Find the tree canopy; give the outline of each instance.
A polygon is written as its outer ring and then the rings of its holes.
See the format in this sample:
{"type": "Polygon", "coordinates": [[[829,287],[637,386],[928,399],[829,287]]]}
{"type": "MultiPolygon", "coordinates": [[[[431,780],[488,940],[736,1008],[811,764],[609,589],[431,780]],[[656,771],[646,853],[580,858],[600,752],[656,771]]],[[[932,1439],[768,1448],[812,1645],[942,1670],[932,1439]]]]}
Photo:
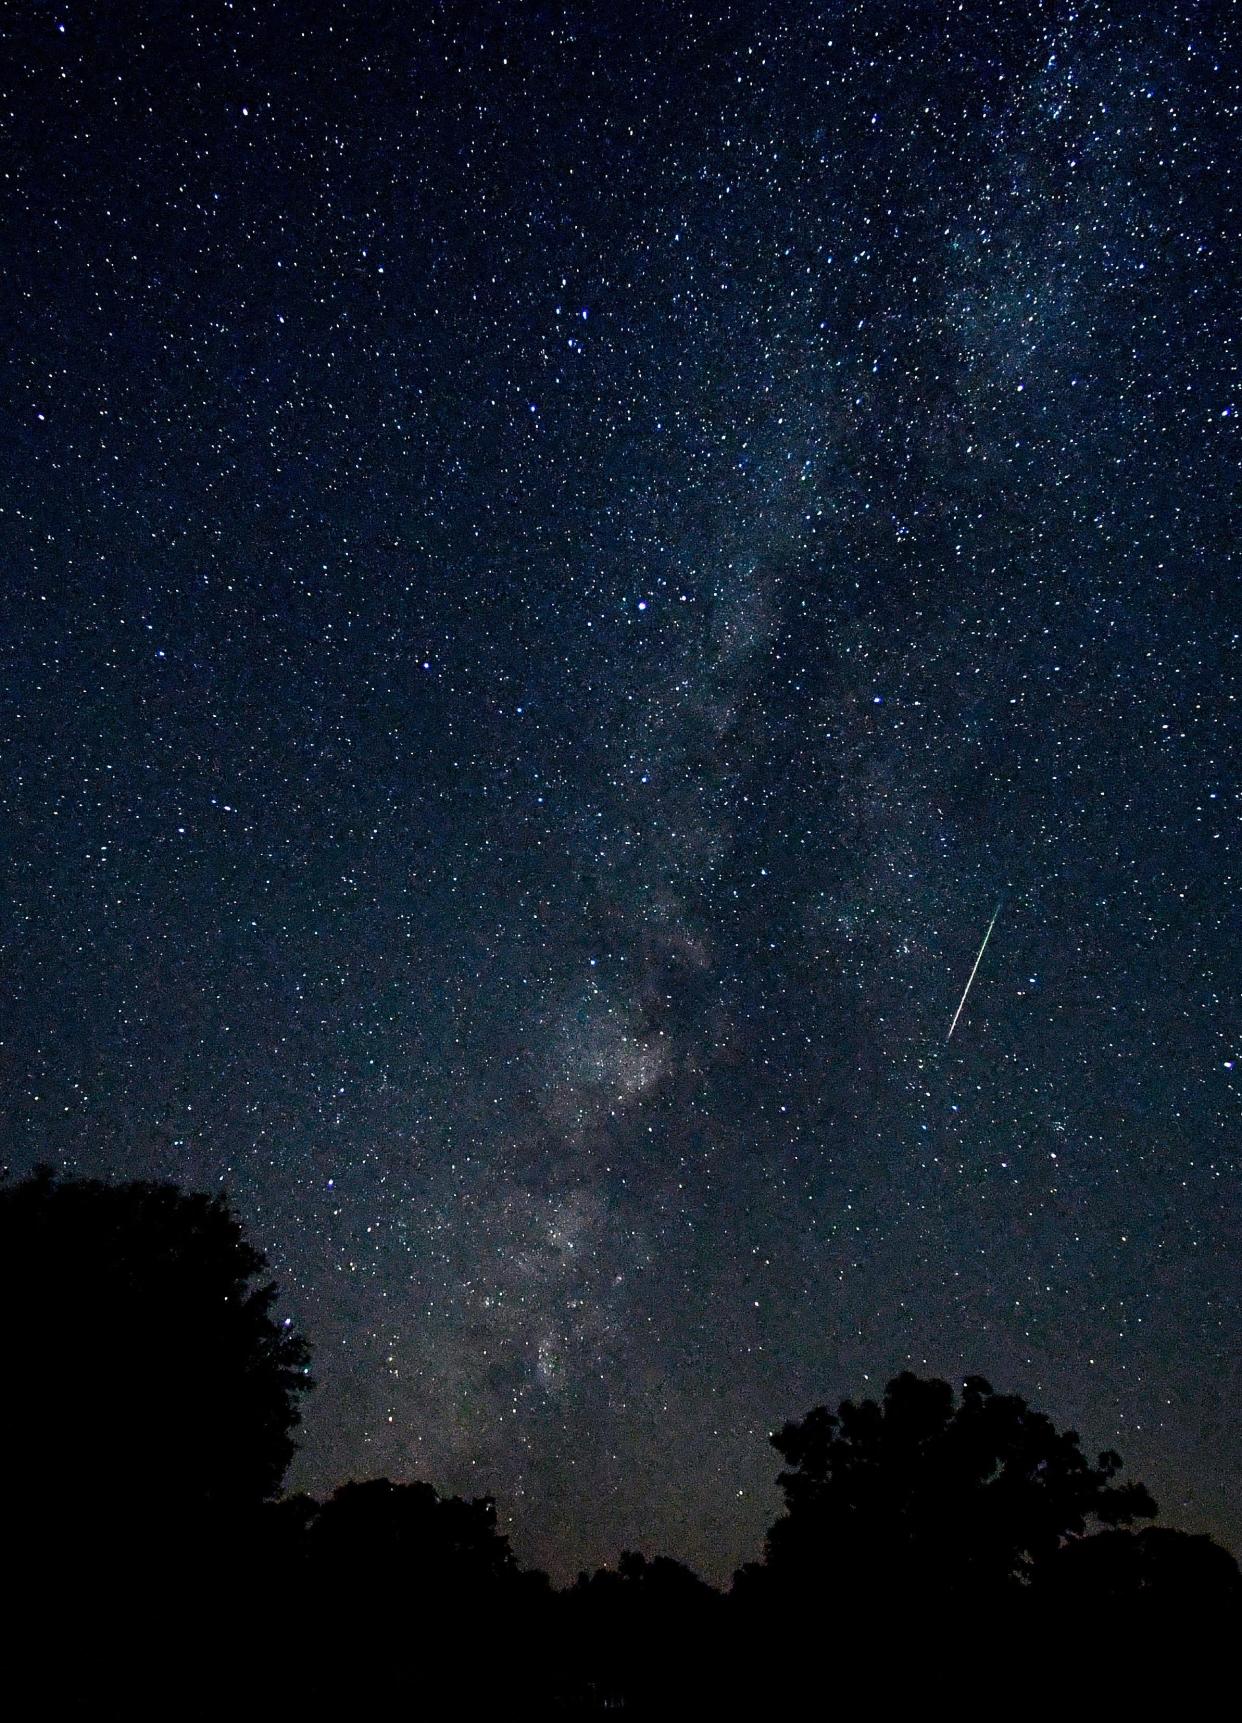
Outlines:
{"type": "Polygon", "coordinates": [[[1148,1526],[1134,1533],[1113,1529],[1066,1542],[1036,1576],[1037,1593],[1055,1606],[1073,1605],[1087,1609],[1116,1604],[1156,1604],[1167,1610],[1213,1607],[1227,1602],[1242,1605],[1242,1575],[1232,1554],[1205,1534],[1190,1534],[1168,1527],[1148,1526]]]}
{"type": "Polygon", "coordinates": [[[1061,1431],[1019,1397],[997,1394],[982,1377],[969,1377],[958,1399],[948,1383],[904,1373],[891,1380],[881,1400],[844,1401],[834,1414],[821,1406],[773,1435],[773,1444],[787,1464],[779,1477],[786,1510],[768,1533],[763,1568],[748,1572],[742,1587],[766,1584],[810,1596],[835,1588],[855,1599],[882,1595],[891,1606],[924,1598],[998,1600],[1026,1584],[1070,1540],[1082,1539],[1092,1526],[1120,1527],[1154,1515],[1157,1507],[1143,1485],[1115,1483],[1122,1460],[1110,1451],[1090,1462],[1073,1431],[1061,1431]]]}
{"type": "Polygon", "coordinates": [[[309,1375],[306,1343],[274,1314],[275,1289],[223,1197],[188,1194],[171,1185],[60,1180],[44,1169],[22,1183],[0,1184],[0,1307],[7,1402],[0,1440],[9,1488],[4,1555],[45,1606],[72,1585],[92,1610],[109,1597],[195,1626],[228,1596],[235,1624],[282,1623],[253,1642],[266,1655],[306,1632],[354,1649],[418,1642],[475,1711],[555,1699],[563,1715],[589,1715],[624,1703],[640,1714],[753,1714],[821,1679],[824,1622],[857,1654],[863,1638],[842,1639],[839,1625],[861,1610],[887,1643],[950,1608],[962,1620],[1085,1619],[1100,1608],[1212,1612],[1242,1604],[1238,1563],[1208,1537],[1137,1524],[1156,1515],[1144,1486],[1120,1481],[1117,1454],[1084,1455],[1078,1436],[976,1376],[961,1388],[903,1373],[878,1398],[818,1407],[774,1434],[785,1510],[768,1532],[762,1562],[741,1569],[727,1597],[674,1560],[632,1552],[559,1592],[515,1560],[491,1497],[447,1497],[425,1482],[351,1481],[321,1501],[278,1496],[309,1375]]]}
{"type": "Polygon", "coordinates": [[[43,1168],[23,1182],[0,1185],[0,1298],[8,1413],[0,1428],[0,1445],[7,1481],[20,1487],[24,1516],[44,1537],[55,1522],[79,1535],[106,1522],[123,1522],[130,1532],[173,1518],[223,1524],[276,1494],[292,1453],[299,1399],[310,1385],[305,1341],[273,1315],[276,1286],[262,1278],[266,1259],[248,1242],[223,1197],[186,1193],[168,1184],[59,1180],[43,1168]]]}
{"type": "Polygon", "coordinates": [[[305,1560],[311,1574],[322,1581],[342,1580],[357,1595],[397,1594],[407,1599],[472,1597],[497,1590],[517,1577],[518,1569],[506,1537],[499,1530],[494,1499],[486,1497],[471,1500],[441,1495],[429,1484],[420,1481],[402,1484],[383,1478],[340,1485],[323,1505],[310,1508],[305,1533],[305,1560]]]}

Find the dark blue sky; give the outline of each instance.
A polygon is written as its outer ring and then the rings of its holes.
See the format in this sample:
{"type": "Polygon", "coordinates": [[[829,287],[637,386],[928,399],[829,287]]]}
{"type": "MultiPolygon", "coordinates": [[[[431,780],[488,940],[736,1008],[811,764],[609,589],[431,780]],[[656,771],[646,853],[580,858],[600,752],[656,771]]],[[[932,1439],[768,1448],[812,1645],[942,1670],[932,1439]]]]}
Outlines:
{"type": "Polygon", "coordinates": [[[776,1504],[766,1431],[817,1402],[878,1388],[895,1369],[982,1374],[1126,1457],[1174,1523],[1238,1543],[1238,1290],[1234,640],[1238,478],[1237,49],[1228,5],[731,5],[13,5],[3,24],[0,784],[0,1093],[6,1162],[227,1187],[316,1351],[297,1484],[382,1473],[498,1497],[520,1554],[563,1573],[636,1544],[722,1574],[755,1551],[776,1504]],[[944,1038],[989,918],[1003,908],[952,1042],[944,1038]]]}

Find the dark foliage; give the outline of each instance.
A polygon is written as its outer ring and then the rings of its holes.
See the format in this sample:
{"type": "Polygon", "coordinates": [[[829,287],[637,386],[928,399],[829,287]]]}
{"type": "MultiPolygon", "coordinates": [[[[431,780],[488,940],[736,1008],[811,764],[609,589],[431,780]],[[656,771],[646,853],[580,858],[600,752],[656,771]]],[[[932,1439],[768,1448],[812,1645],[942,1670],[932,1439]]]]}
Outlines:
{"type": "Polygon", "coordinates": [[[787,1509],[768,1534],[764,1564],[739,1576],[740,1595],[757,1595],[768,1587],[806,1597],[831,1592],[859,1604],[881,1597],[889,1608],[916,1609],[922,1601],[999,1603],[1018,1594],[1067,1541],[1082,1538],[1093,1522],[1116,1528],[1155,1514],[1156,1506],[1142,1485],[1113,1482],[1122,1462],[1115,1453],[1102,1453],[1093,1465],[1082,1453],[1076,1433],[1060,1431],[1018,1397],[997,1395],[981,1377],[967,1378],[959,1401],[947,1383],[906,1373],[889,1382],[882,1401],[843,1402],[835,1415],[820,1407],[771,1438],[788,1467],[778,1476],[787,1509]]]}
{"type": "Polygon", "coordinates": [[[233,1657],[265,1672],[279,1698],[287,1645],[321,1657],[318,1701],[353,1705],[360,1687],[408,1703],[408,1667],[418,1667],[417,1700],[425,1714],[753,1716],[777,1706],[822,1709],[826,1646],[831,1641],[836,1696],[884,1668],[895,1644],[946,1646],[945,1623],[977,1640],[983,1620],[1035,1640],[1045,1627],[1155,1611],[1159,1620],[1242,1609],[1242,1581],[1234,1558],[1208,1538],[1157,1528],[1123,1529],[1157,1511],[1142,1485],[1117,1483],[1118,1455],[1085,1458],[1076,1435],[975,1377],[956,1395],[946,1382],[900,1375],[877,1400],[817,1409],[775,1434],[786,1510],[768,1534],[763,1561],[742,1569],[726,1598],[676,1561],[630,1552],[557,1594],[544,1575],[519,1569],[490,1498],[443,1497],[427,1483],[348,1482],[321,1504],[305,1496],[274,1499],[290,1455],[299,1395],[309,1386],[305,1343],[271,1317],[274,1289],[224,1201],[159,1185],[60,1181],[46,1172],[0,1189],[0,1268],[8,1397],[0,1437],[13,1489],[4,1525],[7,1572],[32,1592],[45,1659],[62,1638],[65,1603],[107,1617],[114,1647],[132,1635],[227,1685],[227,1669],[201,1657],[206,1636],[225,1634],[233,1657]]]}
{"type": "Polygon", "coordinates": [[[629,1706],[686,1706],[701,1701],[715,1684],[726,1605],[723,1597],[684,1565],[667,1557],[650,1558],[629,1550],[621,1555],[616,1568],[581,1575],[560,1601],[564,1643],[570,1650],[564,1667],[576,1679],[576,1690],[605,1704],[608,1696],[626,1699],[629,1706]]]}
{"type": "Polygon", "coordinates": [[[346,1707],[356,1702],[354,1671],[364,1669],[368,1690],[390,1688],[395,1701],[408,1705],[403,1673],[407,1659],[418,1664],[418,1699],[425,1715],[487,1715],[546,1699],[553,1596],[546,1574],[520,1570],[498,1523],[493,1499],[442,1496],[426,1482],[396,1483],[383,1478],[342,1485],[322,1505],[302,1495],[276,1504],[266,1512],[265,1568],[282,1639],[329,1649],[321,1661],[316,1698],[346,1707]]]}
{"type": "Polygon", "coordinates": [[[0,1301],[7,1405],[0,1427],[0,1455],[7,1480],[20,1482],[20,1499],[9,1511],[9,1543],[51,1562],[67,1540],[81,1558],[110,1561],[230,1533],[277,1491],[293,1449],[299,1397],[310,1385],[306,1344],[272,1317],[275,1287],[261,1279],[265,1263],[221,1198],[185,1193],[168,1184],[59,1181],[43,1168],[27,1181],[0,1186],[0,1301]]]}
{"type": "Polygon", "coordinates": [[[1038,1596],[1058,1605],[1075,1605],[1089,1610],[1116,1604],[1155,1604],[1166,1613],[1228,1605],[1242,1606],[1242,1574],[1234,1557],[1207,1535],[1191,1535],[1172,1528],[1148,1527],[1136,1533],[1113,1530],[1065,1543],[1037,1575],[1038,1596]]]}
{"type": "Polygon", "coordinates": [[[321,1507],[312,1507],[304,1526],[301,1557],[309,1581],[322,1587],[347,1589],[353,1601],[363,1606],[398,1598],[403,1602],[448,1602],[514,1587],[520,1576],[506,1537],[498,1530],[495,1505],[491,1497],[472,1500],[441,1496],[427,1483],[399,1484],[381,1479],[341,1485],[321,1507]]]}

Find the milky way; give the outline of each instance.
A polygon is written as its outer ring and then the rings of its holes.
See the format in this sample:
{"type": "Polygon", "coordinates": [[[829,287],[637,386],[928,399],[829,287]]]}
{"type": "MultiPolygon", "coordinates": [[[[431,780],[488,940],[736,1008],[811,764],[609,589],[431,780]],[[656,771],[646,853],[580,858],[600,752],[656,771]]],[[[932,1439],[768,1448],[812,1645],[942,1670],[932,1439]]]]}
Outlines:
{"type": "Polygon", "coordinates": [[[227,1188],[314,1347],[317,1382],[292,1480],[310,1490],[377,1473],[497,1496],[519,1552],[563,1575],[634,1545],[688,1559],[716,1579],[753,1554],[776,1505],[769,1428],[902,1368],[985,1375],[1124,1454],[1175,1523],[1238,1543],[1238,1294],[1233,833],[1232,595],[1238,530],[1237,46],[1227,5],[1045,5],[389,6],[12,7],[3,26],[6,248],[0,534],[4,557],[0,1096],[7,1162],[227,1188]],[[951,1043],[944,1031],[1000,896],[1006,907],[951,1043]]]}

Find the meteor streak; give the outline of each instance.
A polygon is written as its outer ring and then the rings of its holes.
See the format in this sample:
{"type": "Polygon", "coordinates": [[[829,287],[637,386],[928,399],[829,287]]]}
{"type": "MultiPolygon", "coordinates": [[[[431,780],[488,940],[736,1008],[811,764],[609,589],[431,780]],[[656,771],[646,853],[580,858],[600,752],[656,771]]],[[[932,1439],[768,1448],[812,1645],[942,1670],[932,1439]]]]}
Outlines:
{"type": "Polygon", "coordinates": [[[957,1008],[955,1012],[946,1037],[946,1045],[953,1033],[978,969],[1002,905],[1003,898],[997,905],[986,931],[974,964],[957,1008]]]}

